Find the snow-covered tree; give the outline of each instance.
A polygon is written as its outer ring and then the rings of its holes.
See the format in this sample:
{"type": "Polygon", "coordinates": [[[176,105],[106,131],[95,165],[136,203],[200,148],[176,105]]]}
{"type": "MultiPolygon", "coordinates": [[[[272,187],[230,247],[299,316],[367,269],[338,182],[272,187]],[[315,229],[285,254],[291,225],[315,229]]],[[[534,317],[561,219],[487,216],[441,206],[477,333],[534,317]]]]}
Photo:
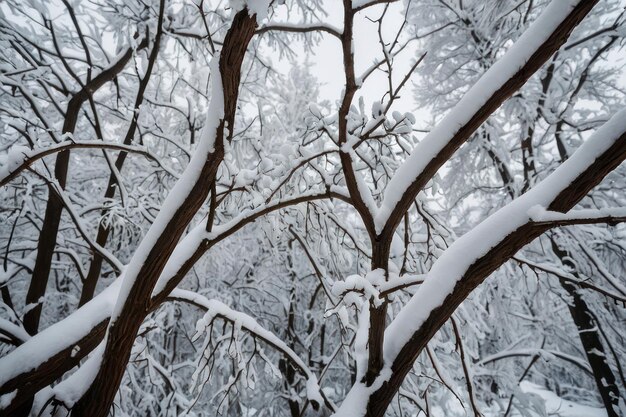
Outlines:
{"type": "Polygon", "coordinates": [[[603,407],[610,417],[626,413],[621,326],[625,318],[624,254],[626,118],[619,54],[624,34],[624,4],[619,0],[484,1],[298,0],[8,1],[0,5],[0,246],[1,251],[0,408],[5,415],[139,416],[214,415],[346,416],[421,415],[545,415],[550,395],[583,407],[603,407]],[[334,98],[322,97],[313,65],[326,41],[334,42],[341,59],[322,63],[345,82],[334,98]],[[368,63],[359,45],[364,25],[369,29],[368,63]],[[410,104],[411,87],[421,110],[410,104]]]}

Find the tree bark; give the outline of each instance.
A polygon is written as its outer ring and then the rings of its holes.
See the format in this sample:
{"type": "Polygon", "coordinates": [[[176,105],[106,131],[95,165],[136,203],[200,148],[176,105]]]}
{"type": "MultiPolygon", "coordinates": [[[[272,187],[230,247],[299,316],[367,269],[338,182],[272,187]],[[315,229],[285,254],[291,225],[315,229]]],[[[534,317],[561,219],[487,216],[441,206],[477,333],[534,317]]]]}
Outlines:
{"type": "MultiPolygon", "coordinates": [[[[588,306],[580,292],[580,288],[569,282],[561,281],[561,286],[571,298],[567,303],[571,317],[578,331],[580,341],[592,371],[595,382],[605,408],[609,417],[618,417],[620,395],[615,376],[611,369],[607,360],[606,354],[597,325],[589,310],[588,306]]],[[[561,261],[562,265],[567,267],[576,278],[580,278],[573,263],[569,261],[570,255],[567,250],[561,248],[553,238],[551,238],[551,245],[554,252],[561,261]]]]}
{"type": "Polygon", "coordinates": [[[85,393],[72,410],[72,416],[106,417],[113,402],[126,368],[137,331],[150,309],[152,291],[166,263],[182,235],[196,213],[206,199],[224,154],[224,129],[226,125],[232,133],[240,80],[241,66],[248,44],[252,37],[256,28],[256,17],[248,15],[248,10],[244,9],[236,14],[225,38],[219,62],[219,69],[222,79],[224,106],[224,115],[217,128],[214,147],[203,163],[196,183],[181,197],[185,200],[178,205],[174,213],[164,215],[165,224],[146,254],[142,263],[132,277],[126,276],[125,279],[133,278],[132,285],[115,319],[109,325],[103,357],[97,374],[85,393]]]}
{"type": "MultiPolygon", "coordinates": [[[[51,269],[52,260],[63,210],[63,202],[49,186],[49,194],[42,227],[37,247],[37,253],[31,281],[27,294],[25,304],[35,306],[25,313],[23,323],[26,331],[33,336],[38,330],[42,307],[41,299],[45,294],[51,269]]],[[[132,56],[134,50],[129,47],[116,63],[99,74],[72,96],[68,104],[62,132],[64,134],[73,134],[76,127],[80,110],[84,102],[88,100],[90,95],[115,77],[126,65],[132,56]]],[[[55,163],[55,178],[61,188],[65,189],[70,159],[70,151],[63,151],[57,155],[55,163]]],[[[147,39],[144,39],[137,48],[141,49],[147,45],[147,39]]]]}
{"type": "MultiPolygon", "coordinates": [[[[377,306],[370,302],[369,309],[369,327],[368,350],[368,360],[367,369],[364,382],[368,385],[372,384],[384,365],[383,351],[384,337],[384,333],[386,328],[387,308],[388,303],[384,299],[382,304],[377,306]]],[[[372,252],[372,271],[379,269],[385,270],[385,279],[388,279],[389,254],[392,236],[384,241],[374,241],[372,252]]]]}
{"type": "MultiPolygon", "coordinates": [[[[366,413],[367,417],[382,417],[417,358],[429,341],[460,305],[479,284],[524,246],[546,231],[548,226],[535,224],[530,222],[520,227],[502,239],[500,243],[478,259],[469,267],[451,292],[440,306],[432,310],[422,326],[412,334],[410,339],[402,348],[391,365],[392,376],[369,397],[366,413]]],[[[616,141],[583,172],[553,198],[547,209],[551,211],[566,212],[572,208],[596,185],[610,172],[626,159],[626,132],[622,132],[616,141]]]]}

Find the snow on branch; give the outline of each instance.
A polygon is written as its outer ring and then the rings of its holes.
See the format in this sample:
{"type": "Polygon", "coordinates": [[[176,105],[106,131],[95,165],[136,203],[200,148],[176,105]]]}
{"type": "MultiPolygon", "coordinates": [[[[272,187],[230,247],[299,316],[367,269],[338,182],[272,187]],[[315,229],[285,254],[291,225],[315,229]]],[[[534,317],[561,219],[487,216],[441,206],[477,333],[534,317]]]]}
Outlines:
{"type": "Polygon", "coordinates": [[[23,326],[13,323],[5,318],[0,318],[0,341],[10,343],[16,346],[20,345],[32,337],[24,330],[23,326]]]}
{"type": "Polygon", "coordinates": [[[423,283],[425,275],[412,275],[408,274],[400,276],[393,274],[389,274],[389,279],[385,280],[384,272],[381,268],[368,273],[364,277],[357,275],[348,276],[345,280],[335,282],[332,288],[332,293],[336,296],[342,298],[343,304],[359,304],[354,298],[355,295],[371,301],[374,305],[380,305],[384,298],[397,291],[423,283]]]}
{"type": "Polygon", "coordinates": [[[566,213],[562,213],[554,211],[550,211],[540,206],[534,206],[527,212],[532,221],[538,224],[543,224],[551,226],[562,226],[582,224],[592,224],[605,223],[610,225],[614,225],[622,222],[626,222],[626,208],[612,208],[592,209],[572,210],[566,213]]]}
{"type": "MultiPolygon", "coordinates": [[[[27,341],[10,353],[0,359],[0,369],[7,370],[0,375],[0,395],[7,394],[20,387],[19,397],[24,398],[35,393],[61,376],[64,372],[68,361],[76,363],[93,349],[102,339],[120,290],[122,275],[116,281],[82,307],[63,320],[54,324],[27,341]],[[25,387],[19,383],[25,379],[34,381],[25,387]],[[64,334],[65,338],[57,338],[57,334],[64,334]]],[[[336,191],[318,194],[312,193],[289,199],[278,199],[260,207],[249,211],[208,233],[202,223],[192,229],[179,243],[169,259],[153,291],[152,302],[153,308],[166,298],[169,290],[177,285],[194,262],[213,245],[229,236],[260,217],[279,209],[292,206],[299,203],[333,197],[346,200],[345,191],[338,188],[336,191]]]]}
{"type": "Polygon", "coordinates": [[[538,356],[547,361],[549,361],[553,358],[558,358],[575,365],[590,375],[592,374],[589,364],[583,359],[554,350],[538,349],[528,348],[530,349],[519,349],[500,352],[481,359],[477,364],[480,365],[484,365],[508,358],[538,356]]]}
{"type": "Polygon", "coordinates": [[[379,285],[383,283],[385,279],[385,272],[381,268],[370,272],[363,277],[359,275],[350,275],[344,280],[335,282],[332,288],[332,293],[337,297],[341,298],[343,303],[347,305],[355,305],[359,308],[363,301],[362,297],[365,301],[369,301],[379,307],[383,301],[380,296],[379,285]]]}
{"type": "Polygon", "coordinates": [[[352,0],[352,10],[354,13],[358,12],[375,5],[392,3],[398,0],[352,0]]]}
{"type": "Polygon", "coordinates": [[[0,358],[0,391],[0,395],[8,394],[19,388],[19,398],[26,398],[58,379],[68,367],[68,363],[78,364],[82,358],[92,350],[101,340],[118,295],[121,282],[119,278],[97,296],[63,320],[52,325],[32,337],[8,354],[0,358]]]}
{"type": "Polygon", "coordinates": [[[209,299],[197,293],[182,289],[176,288],[170,294],[169,299],[188,303],[207,311],[203,318],[199,320],[196,326],[196,338],[200,333],[204,332],[206,328],[214,319],[218,317],[231,322],[282,353],[307,379],[307,396],[316,410],[322,403],[334,411],[335,407],[325,396],[318,383],[317,377],[297,354],[281,339],[273,333],[263,327],[253,318],[245,313],[233,310],[225,304],[215,299],[209,299]]]}
{"type": "Polygon", "coordinates": [[[411,287],[416,286],[423,283],[424,279],[426,275],[421,274],[415,275],[409,274],[398,276],[394,276],[390,274],[390,279],[382,283],[379,287],[380,295],[384,297],[389,295],[397,291],[411,287]]]}
{"type": "MultiPolygon", "coordinates": [[[[537,205],[548,207],[559,197],[561,193],[583,177],[587,170],[593,171],[594,164],[616,148],[621,150],[622,160],[626,155],[626,109],[615,115],[603,126],[599,129],[566,161],[550,175],[536,186],[489,217],[473,229],[455,241],[437,260],[428,273],[426,279],[417,292],[392,322],[386,331],[385,342],[385,356],[388,363],[392,362],[405,344],[409,342],[412,333],[420,328],[428,318],[432,311],[439,307],[449,295],[453,293],[458,283],[464,278],[470,267],[522,227],[532,222],[528,214],[529,210],[537,205]]],[[[588,172],[589,176],[595,176],[596,172],[588,172]]]]}
{"type": "Polygon", "coordinates": [[[0,186],[3,186],[16,177],[22,172],[30,167],[32,164],[46,156],[72,149],[107,149],[135,153],[143,155],[154,161],[166,172],[174,178],[178,178],[178,175],[174,172],[162,165],[158,157],[148,150],[146,147],[111,143],[100,141],[79,141],[67,140],[42,149],[30,149],[26,147],[16,146],[11,149],[8,154],[0,156],[0,186]]]}
{"type": "MultiPolygon", "coordinates": [[[[537,263],[519,256],[516,256],[512,258],[521,265],[525,265],[534,271],[539,271],[543,272],[548,276],[553,276],[559,279],[576,285],[582,288],[590,289],[614,300],[626,304],[626,294],[622,293],[619,294],[611,292],[595,285],[586,280],[580,279],[565,271],[560,268],[543,263],[537,263]]],[[[617,287],[618,291],[621,288],[617,287]]]]}
{"type": "Polygon", "coordinates": [[[417,194],[436,172],[488,117],[537,70],[541,67],[567,38],[577,22],[585,16],[596,2],[595,1],[566,0],[551,2],[540,16],[509,49],[470,89],[457,104],[415,148],[407,159],[398,169],[388,184],[380,209],[375,220],[377,232],[381,233],[383,229],[393,230],[398,222],[417,194]]]}
{"type": "Polygon", "coordinates": [[[349,392],[336,415],[365,415],[366,411],[376,410],[389,404],[414,364],[415,360],[438,330],[451,316],[463,300],[494,271],[525,245],[549,229],[550,225],[536,225],[529,216],[527,211],[538,205],[555,210],[568,211],[610,172],[626,159],[626,108],[616,114],[579,147],[577,151],[551,174],[530,190],[493,214],[457,240],[442,253],[433,265],[414,296],[404,306],[385,330],[383,350],[384,360],[383,367],[370,385],[358,381],[349,392]]]}
{"type": "Polygon", "coordinates": [[[43,176],[38,174],[42,178],[47,181],[53,191],[61,201],[64,207],[65,207],[77,230],[90,247],[92,251],[97,252],[102,258],[106,260],[117,273],[121,273],[125,265],[107,249],[101,245],[100,245],[91,237],[87,231],[88,230],[64,189],[60,187],[58,181],[54,180],[50,180],[43,176]]]}
{"type": "Polygon", "coordinates": [[[322,24],[296,23],[282,22],[273,22],[258,29],[255,33],[257,34],[261,34],[272,31],[276,31],[294,33],[326,32],[337,38],[341,38],[341,29],[337,28],[326,23],[322,24]]]}
{"type": "Polygon", "coordinates": [[[103,341],[93,350],[86,361],[70,376],[52,388],[52,390],[41,392],[36,398],[36,402],[33,406],[33,410],[42,413],[49,402],[51,402],[55,408],[62,405],[69,411],[78,400],[82,397],[93,381],[99,369],[103,356],[105,346],[103,341]]]}

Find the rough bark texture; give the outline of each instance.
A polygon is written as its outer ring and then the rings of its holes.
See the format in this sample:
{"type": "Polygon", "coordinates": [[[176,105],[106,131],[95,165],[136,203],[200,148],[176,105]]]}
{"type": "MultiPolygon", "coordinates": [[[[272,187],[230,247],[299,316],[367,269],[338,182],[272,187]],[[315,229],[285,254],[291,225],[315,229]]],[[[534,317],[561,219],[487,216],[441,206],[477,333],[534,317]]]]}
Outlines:
{"type": "Polygon", "coordinates": [[[599,0],[588,0],[579,3],[562,22],[552,34],[536,51],[524,66],[497,91],[486,102],[465,125],[461,127],[451,140],[447,144],[427,165],[423,172],[412,182],[392,212],[381,234],[383,236],[392,235],[416,196],[433,177],[439,169],[453,154],[461,145],[467,141],[478,128],[504,101],[525,84],[528,79],[565,43],[572,31],[578,24],[591,10],[599,0]]]}
{"type": "MultiPolygon", "coordinates": [[[[578,287],[569,282],[561,281],[561,286],[571,298],[568,308],[579,335],[580,341],[591,368],[596,385],[607,413],[607,417],[618,417],[620,395],[615,376],[610,367],[597,325],[578,287]]],[[[568,268],[578,279],[579,277],[574,264],[567,259],[572,255],[566,250],[559,247],[555,240],[551,238],[551,245],[554,252],[559,258],[564,266],[568,268]]]]}
{"type": "MultiPolygon", "coordinates": [[[[31,281],[25,301],[26,305],[35,304],[37,305],[25,314],[23,323],[26,331],[32,335],[37,334],[43,303],[38,301],[45,295],[46,289],[51,269],[52,258],[54,251],[63,208],[63,203],[57,194],[50,188],[42,227],[37,247],[37,255],[31,281]]],[[[116,63],[98,75],[72,96],[68,104],[62,132],[64,134],[72,134],[76,127],[81,107],[91,94],[110,81],[124,68],[132,56],[133,50],[129,47],[116,63]]],[[[55,163],[55,178],[61,188],[65,189],[70,158],[70,151],[63,151],[57,155],[55,163]]],[[[142,48],[148,44],[145,38],[138,47],[142,48]]]]}
{"type": "Polygon", "coordinates": [[[219,64],[222,79],[224,98],[224,118],[218,127],[214,150],[205,162],[198,180],[186,197],[185,201],[171,218],[149,252],[141,268],[117,319],[109,326],[104,356],[97,375],[87,391],[72,410],[72,416],[106,417],[113,401],[123,376],[138,329],[150,310],[152,291],[166,263],[188,225],[205,200],[224,153],[223,142],[225,125],[232,131],[240,80],[241,65],[249,42],[253,35],[256,27],[256,18],[248,15],[248,11],[244,9],[235,16],[232,25],[225,38],[219,64]]]}
{"type": "MultiPolygon", "coordinates": [[[[474,262],[441,305],[432,311],[420,329],[415,332],[404,346],[391,366],[393,375],[369,399],[367,410],[367,417],[382,417],[417,358],[429,341],[459,306],[479,284],[524,246],[547,230],[549,226],[529,223],[520,227],[506,237],[486,254],[474,262]]],[[[618,140],[567,187],[553,199],[552,203],[547,207],[549,211],[567,212],[610,172],[626,159],[626,133],[623,133],[618,140]]]]}

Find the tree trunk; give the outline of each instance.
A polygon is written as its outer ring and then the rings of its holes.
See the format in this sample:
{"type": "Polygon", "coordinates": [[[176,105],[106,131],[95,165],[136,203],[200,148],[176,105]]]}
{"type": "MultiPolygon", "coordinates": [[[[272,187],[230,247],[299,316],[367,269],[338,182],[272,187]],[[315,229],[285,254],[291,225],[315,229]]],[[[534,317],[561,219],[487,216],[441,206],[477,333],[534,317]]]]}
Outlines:
{"type": "MultiPolygon", "coordinates": [[[[151,302],[151,294],[164,267],[182,235],[198,210],[205,201],[224,154],[224,128],[228,127],[231,133],[233,129],[240,78],[241,66],[248,44],[252,37],[256,28],[256,17],[248,14],[249,10],[245,9],[237,13],[225,38],[219,62],[219,69],[222,81],[224,112],[215,132],[207,132],[215,135],[214,146],[202,161],[198,174],[191,172],[195,182],[190,188],[182,183],[185,179],[185,173],[174,188],[164,205],[172,204],[172,212],[161,212],[148,233],[150,240],[144,239],[128,267],[124,279],[130,281],[130,288],[123,289],[121,297],[123,304],[115,307],[117,311],[110,324],[105,341],[105,348],[98,372],[87,390],[71,411],[73,416],[106,417],[113,402],[126,368],[138,329],[149,311],[151,302]]],[[[192,168],[193,158],[186,172],[192,168]]]]}
{"type": "MultiPolygon", "coordinates": [[[[384,365],[383,350],[384,338],[384,334],[386,327],[387,303],[384,299],[380,306],[375,305],[370,301],[369,310],[368,361],[367,369],[364,382],[368,385],[372,384],[384,365]]],[[[372,242],[372,260],[371,267],[372,271],[379,269],[384,271],[386,281],[388,278],[389,253],[391,244],[392,236],[391,237],[377,238],[382,240],[372,242]]]]}
{"type": "MultiPolygon", "coordinates": [[[[32,335],[37,334],[42,308],[43,300],[42,298],[45,294],[51,269],[51,265],[64,204],[61,199],[54,191],[52,186],[49,186],[49,194],[42,227],[37,247],[37,255],[30,285],[25,300],[27,311],[24,316],[23,324],[26,331],[32,335]]],[[[55,177],[61,188],[65,188],[70,156],[69,150],[57,154],[55,166],[55,177]]]]}
{"type": "MultiPolygon", "coordinates": [[[[31,335],[37,334],[42,307],[40,300],[45,294],[50,273],[53,253],[55,248],[63,207],[63,203],[50,186],[49,193],[42,227],[37,247],[37,255],[31,281],[25,301],[26,305],[37,304],[24,315],[24,328],[31,335]]],[[[125,66],[132,56],[134,50],[129,47],[116,63],[99,74],[72,96],[68,104],[62,130],[63,134],[74,134],[80,110],[84,102],[89,99],[90,95],[116,76],[125,66]]],[[[63,151],[57,155],[55,163],[55,178],[61,188],[65,189],[69,167],[70,151],[63,151]]],[[[144,38],[137,48],[142,50],[147,44],[147,39],[144,38]]]]}
{"type": "MultiPolygon", "coordinates": [[[[620,395],[616,380],[607,360],[604,347],[596,323],[590,312],[587,304],[576,286],[569,282],[561,281],[561,286],[571,298],[567,304],[572,319],[577,328],[580,341],[592,371],[597,388],[609,417],[618,417],[620,395]]],[[[562,263],[575,277],[580,278],[573,263],[568,260],[570,254],[565,250],[559,247],[555,240],[551,238],[552,249],[562,263]]]]}

